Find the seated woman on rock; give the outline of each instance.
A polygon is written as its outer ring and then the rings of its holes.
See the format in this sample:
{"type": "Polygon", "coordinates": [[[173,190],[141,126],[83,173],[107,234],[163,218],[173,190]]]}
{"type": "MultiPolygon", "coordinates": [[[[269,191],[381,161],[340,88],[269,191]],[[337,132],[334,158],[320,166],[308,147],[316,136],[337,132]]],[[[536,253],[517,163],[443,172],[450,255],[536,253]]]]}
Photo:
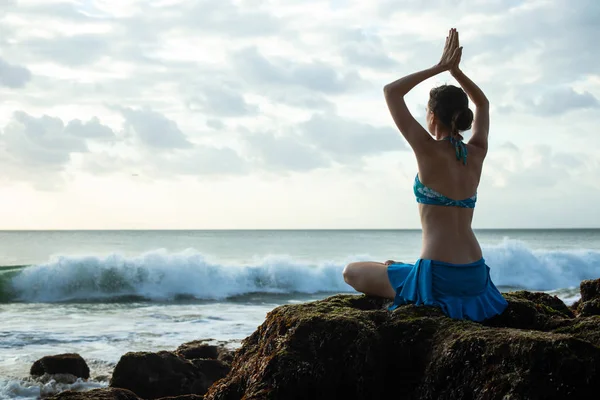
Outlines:
{"type": "Polygon", "coordinates": [[[471,227],[483,162],[488,149],[489,103],[483,92],[459,68],[462,53],[457,30],[451,28],[440,62],[431,68],[411,74],[385,86],[384,91],[388,107],[395,123],[414,151],[418,166],[418,173],[414,182],[414,193],[418,202],[422,225],[423,245],[420,258],[414,265],[389,261],[385,263],[359,262],[348,264],[343,273],[345,281],[356,290],[367,294],[394,299],[393,309],[399,305],[408,303],[440,307],[447,316],[454,318],[481,321],[503,312],[508,304],[492,282],[478,242],[471,227]],[[449,71],[462,87],[444,85],[431,90],[427,108],[427,121],[429,133],[413,118],[404,101],[404,96],[419,83],[444,71],[449,71]],[[472,124],[472,136],[466,145],[460,132],[469,130],[472,124]],[[476,107],[475,119],[468,105],[469,97],[476,107]]]}

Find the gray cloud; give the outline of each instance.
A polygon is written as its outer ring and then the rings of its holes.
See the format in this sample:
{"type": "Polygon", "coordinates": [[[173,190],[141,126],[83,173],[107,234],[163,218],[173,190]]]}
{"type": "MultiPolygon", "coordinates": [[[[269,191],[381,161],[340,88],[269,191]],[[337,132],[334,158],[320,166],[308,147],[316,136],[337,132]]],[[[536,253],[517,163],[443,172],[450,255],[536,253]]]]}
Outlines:
{"type": "Polygon", "coordinates": [[[399,64],[380,49],[374,46],[356,43],[357,44],[348,44],[342,47],[341,53],[345,60],[353,65],[362,66],[375,69],[391,69],[399,64]]]}
{"type": "Polygon", "coordinates": [[[358,122],[332,114],[316,114],[306,121],[288,129],[283,129],[279,132],[272,132],[259,134],[247,132],[243,137],[248,146],[250,154],[257,157],[259,164],[272,168],[277,168],[280,172],[291,171],[308,171],[319,168],[325,168],[331,166],[333,161],[344,164],[355,165],[359,163],[363,157],[375,155],[390,151],[399,151],[408,150],[403,140],[398,132],[392,128],[376,127],[369,124],[358,122]]]}
{"type": "Polygon", "coordinates": [[[195,176],[199,177],[212,176],[228,176],[245,174],[249,170],[247,161],[231,148],[199,145],[193,146],[193,148],[168,152],[152,153],[146,153],[134,158],[114,154],[104,151],[85,154],[82,163],[83,170],[96,175],[106,175],[122,173],[129,174],[133,177],[146,180],[171,179],[181,176],[195,176]]]}
{"type": "Polygon", "coordinates": [[[596,98],[590,93],[586,91],[582,93],[577,93],[571,88],[559,88],[544,94],[539,100],[535,102],[534,108],[536,112],[542,115],[560,115],[576,109],[599,108],[600,104],[596,98]]]}
{"type": "Polygon", "coordinates": [[[362,78],[354,71],[343,73],[324,63],[316,61],[307,63],[299,62],[293,62],[277,57],[265,58],[256,47],[249,47],[233,54],[232,60],[236,67],[239,74],[247,80],[255,84],[274,85],[284,85],[299,86],[317,92],[328,94],[338,94],[350,91],[362,84],[362,78]]]}
{"type": "Polygon", "coordinates": [[[369,124],[359,122],[333,115],[321,115],[317,114],[299,126],[299,130],[305,138],[337,159],[345,159],[349,157],[361,157],[389,151],[400,151],[408,149],[399,133],[394,129],[386,127],[375,127],[369,124]]]}
{"type": "Polygon", "coordinates": [[[197,145],[190,151],[180,151],[160,158],[155,160],[156,168],[163,169],[172,174],[183,175],[237,175],[246,173],[248,167],[246,161],[240,157],[238,153],[231,148],[197,145]]]}
{"type": "Polygon", "coordinates": [[[381,0],[378,4],[378,10],[381,16],[386,17],[392,17],[397,13],[403,13],[407,12],[414,13],[431,13],[438,12],[444,14],[448,11],[453,11],[460,14],[475,13],[495,13],[507,10],[518,6],[524,4],[527,0],[489,0],[484,2],[469,0],[428,0],[426,4],[419,0],[403,0],[399,2],[396,0],[381,0]]]}
{"type": "Polygon", "coordinates": [[[0,141],[13,162],[17,163],[25,168],[34,168],[41,167],[47,169],[61,170],[70,160],[73,153],[84,153],[88,152],[87,140],[91,138],[98,138],[100,133],[105,138],[114,136],[111,129],[101,124],[99,120],[95,118],[85,123],[78,120],[70,121],[66,126],[61,119],[45,115],[38,118],[31,116],[23,111],[14,112],[13,118],[4,129],[0,141]]]}
{"type": "Polygon", "coordinates": [[[70,121],[65,128],[65,133],[76,137],[98,139],[114,139],[115,135],[111,128],[102,124],[97,117],[93,117],[92,119],[86,122],[82,122],[81,120],[77,119],[70,121]]]}
{"type": "Polygon", "coordinates": [[[280,32],[286,26],[281,21],[268,11],[263,11],[259,9],[259,3],[254,3],[250,9],[244,9],[234,3],[230,0],[222,0],[218,1],[208,0],[197,0],[193,2],[179,3],[170,6],[169,8],[185,15],[184,22],[190,29],[207,33],[213,32],[222,35],[227,35],[246,38],[248,37],[270,35],[280,32]]]}
{"type": "Polygon", "coordinates": [[[150,148],[157,149],[173,149],[188,148],[192,147],[186,136],[179,128],[176,122],[167,118],[162,114],[148,108],[138,109],[115,107],[125,117],[125,126],[126,132],[137,138],[141,143],[150,148]]]}
{"type": "MultiPolygon", "coordinates": [[[[62,2],[26,3],[22,2],[18,5],[17,1],[13,1],[13,6],[8,8],[8,11],[25,14],[36,18],[54,21],[58,20],[68,22],[92,22],[95,20],[87,16],[77,9],[73,3],[62,2]]],[[[12,0],[3,0],[3,2],[8,1],[12,0]]]]}
{"type": "Polygon", "coordinates": [[[206,126],[212,129],[219,130],[225,128],[225,124],[220,120],[211,118],[206,121],[206,126]]]}
{"type": "Polygon", "coordinates": [[[109,47],[111,44],[106,36],[98,34],[86,34],[84,35],[68,36],[43,39],[28,40],[22,44],[24,48],[38,59],[48,59],[63,64],[73,66],[80,66],[95,62],[108,53],[109,47]]]}
{"type": "Polygon", "coordinates": [[[362,29],[349,29],[341,28],[336,35],[337,43],[335,44],[336,48],[340,48],[340,53],[346,62],[354,66],[360,66],[378,70],[389,70],[390,68],[397,67],[399,63],[390,56],[384,46],[380,36],[373,32],[368,32],[362,29]]]}
{"type": "MultiPolygon", "coordinates": [[[[585,181],[588,174],[595,174],[598,168],[595,158],[588,155],[562,151],[556,151],[547,145],[536,145],[524,149],[511,142],[505,142],[489,155],[484,168],[485,174],[490,174],[486,171],[493,171],[492,176],[499,175],[503,177],[503,186],[515,190],[525,190],[534,192],[538,189],[549,189],[567,182],[585,181]],[[511,161],[507,163],[507,157],[511,161]]],[[[482,179],[483,187],[491,187],[493,180],[482,179]]]]}
{"type": "Polygon", "coordinates": [[[24,86],[31,78],[31,72],[26,68],[21,66],[9,64],[9,63],[0,58],[0,86],[3,86],[11,88],[19,88],[24,86]]]}
{"type": "Polygon", "coordinates": [[[192,110],[199,110],[209,115],[213,115],[223,117],[236,117],[241,116],[254,115],[258,113],[259,109],[256,105],[248,104],[239,90],[234,90],[224,85],[220,86],[213,84],[209,84],[197,89],[198,94],[189,100],[188,105],[192,110]]]}
{"type": "Polygon", "coordinates": [[[315,147],[303,142],[301,138],[295,136],[283,135],[276,136],[271,133],[266,134],[249,134],[244,137],[248,144],[251,154],[258,158],[257,162],[265,168],[275,170],[279,172],[288,171],[308,171],[319,168],[327,167],[331,165],[331,160],[315,147]]]}

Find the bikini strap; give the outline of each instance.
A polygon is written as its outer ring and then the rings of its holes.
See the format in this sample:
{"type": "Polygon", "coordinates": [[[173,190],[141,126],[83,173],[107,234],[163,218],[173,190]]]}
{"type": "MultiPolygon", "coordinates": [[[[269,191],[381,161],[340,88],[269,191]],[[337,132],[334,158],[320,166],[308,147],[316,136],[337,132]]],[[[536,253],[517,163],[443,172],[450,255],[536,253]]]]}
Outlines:
{"type": "Polygon", "coordinates": [[[462,161],[464,165],[466,165],[468,152],[466,146],[462,140],[454,138],[450,136],[447,137],[443,139],[445,140],[449,140],[452,145],[454,146],[457,160],[461,160],[462,161]]]}

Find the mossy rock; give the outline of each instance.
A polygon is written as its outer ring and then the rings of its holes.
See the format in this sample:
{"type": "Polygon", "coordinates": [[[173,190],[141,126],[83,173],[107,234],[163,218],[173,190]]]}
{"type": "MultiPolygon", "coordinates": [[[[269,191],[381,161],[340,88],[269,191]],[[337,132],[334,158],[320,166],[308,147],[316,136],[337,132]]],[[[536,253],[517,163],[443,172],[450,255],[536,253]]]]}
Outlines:
{"type": "Polygon", "coordinates": [[[580,283],[581,301],[582,303],[596,299],[600,299],[600,278],[595,280],[585,280],[580,283]]]}
{"type": "Polygon", "coordinates": [[[584,317],[596,315],[600,315],[600,298],[594,298],[594,299],[580,303],[578,307],[578,317],[584,317]]]}
{"type": "MultiPolygon", "coordinates": [[[[569,309],[551,296],[526,292],[507,294],[509,316],[499,316],[493,323],[484,324],[449,319],[438,308],[404,305],[391,312],[387,311],[388,300],[366,296],[339,295],[307,304],[281,306],[270,312],[262,325],[243,342],[235,357],[230,374],[213,385],[205,396],[206,400],[263,399],[379,399],[393,394],[397,398],[416,399],[496,399],[583,398],[584,394],[600,390],[600,349],[594,343],[595,336],[582,334],[584,327],[575,328],[576,321],[569,309]],[[565,332],[551,332],[558,326],[565,332]]],[[[592,320],[586,322],[591,329],[598,328],[592,320]]]]}

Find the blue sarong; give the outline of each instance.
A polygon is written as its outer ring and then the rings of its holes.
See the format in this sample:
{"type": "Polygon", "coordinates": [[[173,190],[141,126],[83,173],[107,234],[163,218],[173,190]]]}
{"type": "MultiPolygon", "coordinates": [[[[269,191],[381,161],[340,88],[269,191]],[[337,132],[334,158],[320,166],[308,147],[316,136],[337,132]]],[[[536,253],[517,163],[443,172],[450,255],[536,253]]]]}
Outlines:
{"type": "Polygon", "coordinates": [[[508,304],[491,280],[489,273],[490,270],[483,259],[469,264],[456,264],[424,259],[417,260],[416,264],[392,264],[388,266],[388,277],[396,293],[394,304],[388,309],[393,310],[398,306],[404,304],[426,305],[440,307],[445,314],[451,318],[481,321],[502,313],[506,308],[508,304]]]}

